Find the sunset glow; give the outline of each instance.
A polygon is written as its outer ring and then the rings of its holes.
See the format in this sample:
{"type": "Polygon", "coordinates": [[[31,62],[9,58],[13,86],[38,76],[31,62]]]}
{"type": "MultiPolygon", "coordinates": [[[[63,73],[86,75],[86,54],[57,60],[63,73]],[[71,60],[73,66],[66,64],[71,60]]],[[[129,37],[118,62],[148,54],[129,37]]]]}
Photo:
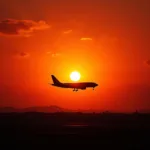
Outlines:
{"type": "Polygon", "coordinates": [[[150,109],[150,46],[149,42],[150,32],[150,0],[137,2],[136,0],[89,0],[85,2],[85,0],[30,0],[30,4],[23,0],[0,0],[0,64],[0,107],[6,106],[13,107],[44,106],[56,105],[60,107],[71,109],[85,109],[119,111],[133,111],[143,109],[150,109]],[[94,91],[87,88],[86,90],[79,90],[76,94],[69,89],[59,88],[55,88],[47,83],[52,83],[51,74],[56,76],[60,82],[68,83],[73,82],[95,82],[99,85],[94,91]]]}

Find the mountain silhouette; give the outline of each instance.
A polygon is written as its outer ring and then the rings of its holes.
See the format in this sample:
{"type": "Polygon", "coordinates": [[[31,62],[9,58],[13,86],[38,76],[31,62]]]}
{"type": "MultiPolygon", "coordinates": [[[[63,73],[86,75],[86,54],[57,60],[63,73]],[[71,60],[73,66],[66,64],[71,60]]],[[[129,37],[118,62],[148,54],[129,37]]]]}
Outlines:
{"type": "Polygon", "coordinates": [[[49,106],[39,106],[35,107],[37,106],[33,107],[29,107],[21,109],[17,108],[19,109],[11,107],[1,107],[0,110],[1,114],[3,111],[5,113],[6,112],[10,113],[8,112],[43,112],[47,113],[62,112],[70,112],[73,110],[66,109],[53,105],[49,106]]]}
{"type": "MultiPolygon", "coordinates": [[[[116,113],[118,112],[110,111],[102,110],[86,109],[87,110],[81,109],[74,110],[63,108],[55,105],[52,105],[48,106],[38,106],[23,108],[6,107],[0,107],[0,113],[6,113],[23,112],[21,113],[26,112],[40,112],[49,113],[64,112],[69,112],[73,113],[71,112],[77,113],[75,112],[90,113],[103,113],[101,112],[106,113],[116,113]]],[[[148,109],[138,109],[140,110],[136,110],[136,112],[143,113],[150,113],[150,110],[148,109]]]]}
{"type": "Polygon", "coordinates": [[[41,106],[37,107],[32,107],[26,108],[21,111],[25,112],[44,112],[48,113],[59,112],[65,112],[69,110],[53,105],[49,106],[47,106],[39,107],[41,106]]]}
{"type": "Polygon", "coordinates": [[[0,112],[18,112],[18,109],[11,107],[1,107],[0,110],[0,112]]]}

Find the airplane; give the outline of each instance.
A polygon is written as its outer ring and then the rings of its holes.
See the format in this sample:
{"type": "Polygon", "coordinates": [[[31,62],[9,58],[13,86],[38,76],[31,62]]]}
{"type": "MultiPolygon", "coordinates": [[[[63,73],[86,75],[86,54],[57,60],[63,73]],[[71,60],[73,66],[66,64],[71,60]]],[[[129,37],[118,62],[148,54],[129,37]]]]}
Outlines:
{"type": "Polygon", "coordinates": [[[50,85],[63,88],[72,88],[74,92],[75,91],[78,91],[78,89],[85,90],[87,88],[88,88],[92,87],[94,91],[94,89],[97,85],[98,87],[98,84],[94,82],[83,82],[69,83],[63,83],[58,80],[54,75],[51,75],[53,82],[54,83],[50,85]]]}

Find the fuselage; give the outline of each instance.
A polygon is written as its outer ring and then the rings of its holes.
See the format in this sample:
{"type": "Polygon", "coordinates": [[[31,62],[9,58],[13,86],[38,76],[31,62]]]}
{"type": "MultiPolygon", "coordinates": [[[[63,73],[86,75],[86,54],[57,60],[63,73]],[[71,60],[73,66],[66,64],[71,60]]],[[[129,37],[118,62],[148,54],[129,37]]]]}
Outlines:
{"type": "Polygon", "coordinates": [[[83,89],[89,87],[95,87],[99,84],[97,84],[93,82],[79,82],[75,83],[66,83],[54,84],[52,85],[64,88],[74,88],[83,89]]]}

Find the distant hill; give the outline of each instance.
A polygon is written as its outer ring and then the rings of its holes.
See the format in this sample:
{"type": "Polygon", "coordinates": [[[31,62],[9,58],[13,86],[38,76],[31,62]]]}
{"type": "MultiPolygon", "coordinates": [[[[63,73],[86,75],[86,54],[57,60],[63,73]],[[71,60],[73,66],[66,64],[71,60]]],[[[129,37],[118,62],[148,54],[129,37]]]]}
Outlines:
{"type": "Polygon", "coordinates": [[[18,109],[11,107],[1,107],[0,110],[0,112],[18,112],[18,109]]]}
{"type": "Polygon", "coordinates": [[[72,110],[65,109],[54,105],[50,106],[42,106],[44,107],[36,106],[38,107],[34,106],[36,107],[31,107],[20,109],[15,108],[11,107],[2,107],[0,108],[0,112],[44,112],[48,113],[61,112],[72,112],[72,110]]]}
{"type": "MultiPolygon", "coordinates": [[[[81,109],[74,110],[62,108],[58,106],[54,105],[49,105],[51,106],[40,106],[30,107],[19,109],[20,108],[8,107],[0,107],[0,113],[4,113],[17,112],[41,112],[48,113],[63,112],[75,112],[90,113],[95,113],[93,112],[100,113],[116,113],[118,112],[111,111],[99,110],[89,109],[85,110],[81,109]]],[[[133,113],[150,113],[150,110],[144,109],[140,109],[142,110],[137,110],[134,112],[130,112],[133,113]]]]}
{"type": "Polygon", "coordinates": [[[59,112],[68,112],[72,110],[68,110],[54,105],[51,106],[47,106],[43,107],[45,106],[41,107],[31,107],[23,109],[21,110],[24,112],[44,112],[48,113],[59,112]]]}
{"type": "MultiPolygon", "coordinates": [[[[19,109],[20,108],[6,107],[2,107],[0,108],[0,112],[9,112],[7,113],[12,112],[43,112],[48,113],[63,112],[76,112],[91,113],[96,111],[92,109],[83,110],[81,109],[74,110],[62,108],[58,106],[54,105],[50,105],[52,106],[40,106],[30,107],[19,109]]],[[[96,112],[101,112],[97,110],[96,112]]]]}

